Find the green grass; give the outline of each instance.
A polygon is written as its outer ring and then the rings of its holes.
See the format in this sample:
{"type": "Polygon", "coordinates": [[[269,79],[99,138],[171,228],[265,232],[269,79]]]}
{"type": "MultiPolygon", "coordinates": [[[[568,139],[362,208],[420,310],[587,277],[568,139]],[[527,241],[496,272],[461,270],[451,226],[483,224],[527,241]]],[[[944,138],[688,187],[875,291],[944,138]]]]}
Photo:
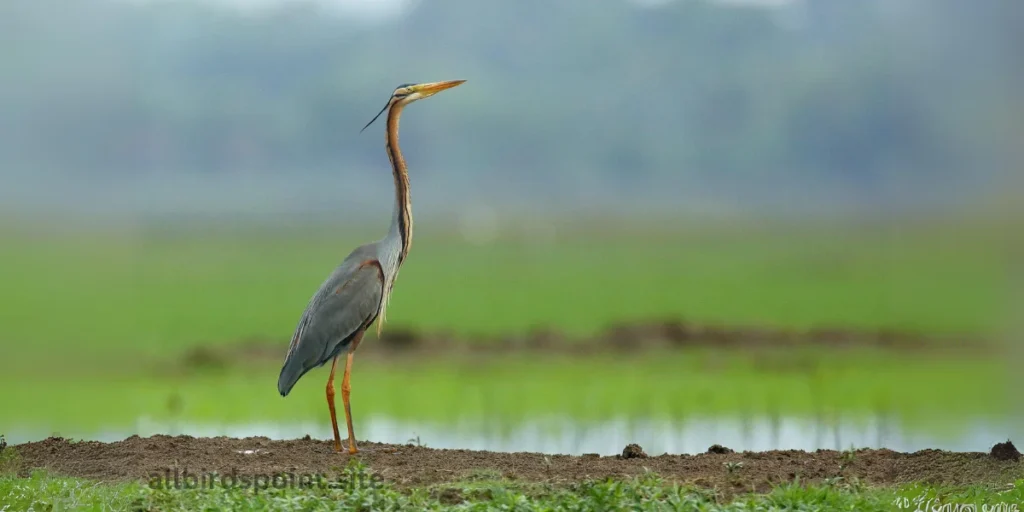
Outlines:
{"type": "Polygon", "coordinates": [[[337,479],[322,487],[315,485],[308,488],[257,488],[169,489],[153,488],[140,483],[104,484],[37,473],[28,478],[0,476],[0,502],[10,511],[33,510],[303,510],[481,510],[564,510],[579,511],[638,510],[764,511],[785,510],[836,510],[879,511],[912,510],[927,503],[933,506],[973,504],[978,511],[985,505],[1005,504],[1003,510],[1015,510],[1024,500],[1024,480],[1004,490],[981,486],[957,488],[942,488],[918,484],[905,485],[895,488],[869,488],[858,482],[832,482],[816,485],[787,484],[762,494],[743,494],[727,498],[709,490],[668,483],[653,474],[626,480],[591,481],[564,487],[515,483],[504,481],[458,483],[432,487],[399,490],[372,477],[366,466],[350,465],[337,479]]]}
{"type": "MultiPolygon", "coordinates": [[[[707,350],[620,358],[607,357],[581,361],[564,358],[531,359],[520,356],[497,360],[385,361],[364,359],[353,367],[352,402],[357,425],[377,414],[398,420],[454,425],[460,420],[485,421],[491,427],[513,431],[524,419],[569,418],[582,423],[630,418],[680,420],[695,416],[798,416],[825,420],[861,418],[873,413],[897,414],[895,419],[937,435],[959,432],[965,423],[1005,410],[1011,375],[996,361],[923,357],[907,354],[901,356],[864,350],[836,354],[774,350],[743,354],[727,354],[707,350]]],[[[133,428],[138,417],[166,423],[237,424],[265,421],[327,421],[323,389],[327,367],[307,374],[287,398],[280,398],[275,389],[277,366],[155,377],[143,366],[119,375],[112,370],[107,377],[22,378],[16,373],[0,374],[0,388],[18,390],[4,396],[4,408],[18,414],[1,416],[0,432],[30,428],[45,435],[54,432],[72,436],[104,428],[133,428]]]]}
{"type": "MultiPolygon", "coordinates": [[[[810,230],[716,228],[694,229],[663,221],[661,230],[614,227],[576,232],[564,227],[553,243],[528,243],[515,234],[505,234],[489,245],[473,245],[450,233],[420,229],[393,295],[387,318],[393,325],[471,333],[519,333],[536,326],[548,326],[583,335],[618,321],[673,317],[701,321],[801,328],[817,326],[887,327],[935,332],[986,332],[993,328],[1005,306],[1003,259],[991,236],[967,228],[810,230]]],[[[88,353],[175,352],[188,345],[236,341],[250,336],[287,340],[308,298],[331,270],[354,246],[378,235],[322,231],[192,228],[175,231],[142,228],[53,234],[22,226],[1,231],[4,248],[0,253],[0,343],[8,353],[51,357],[56,350],[66,357],[88,353]]]]}

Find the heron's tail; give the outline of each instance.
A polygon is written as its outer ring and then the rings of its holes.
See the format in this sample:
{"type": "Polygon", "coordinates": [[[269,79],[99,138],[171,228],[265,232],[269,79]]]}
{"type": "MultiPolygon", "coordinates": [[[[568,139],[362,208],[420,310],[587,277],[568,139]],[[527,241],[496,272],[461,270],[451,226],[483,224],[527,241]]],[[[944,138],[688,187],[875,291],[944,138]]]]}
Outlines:
{"type": "Polygon", "coordinates": [[[278,391],[283,396],[287,396],[291,389],[303,375],[314,368],[320,367],[336,358],[339,352],[350,346],[352,339],[363,331],[359,330],[337,344],[321,343],[316,339],[308,337],[300,338],[301,333],[296,334],[281,370],[278,382],[278,391]],[[328,347],[321,351],[320,347],[328,347]]]}
{"type": "Polygon", "coordinates": [[[296,383],[310,368],[299,358],[294,356],[297,355],[293,353],[288,355],[279,375],[278,386],[278,390],[281,396],[287,396],[296,383]]]}
{"type": "Polygon", "coordinates": [[[278,390],[281,396],[287,396],[292,388],[299,378],[299,374],[296,369],[291,367],[286,363],[282,368],[278,382],[278,390]]]}

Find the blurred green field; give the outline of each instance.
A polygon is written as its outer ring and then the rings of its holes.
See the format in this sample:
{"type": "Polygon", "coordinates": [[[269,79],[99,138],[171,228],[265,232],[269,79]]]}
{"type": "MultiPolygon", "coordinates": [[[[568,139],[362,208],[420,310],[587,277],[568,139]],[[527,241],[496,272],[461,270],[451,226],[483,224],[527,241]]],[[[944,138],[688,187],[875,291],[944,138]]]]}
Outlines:
{"type": "MultiPolygon", "coordinates": [[[[940,223],[921,226],[789,227],[746,225],[695,226],[678,223],[558,225],[555,236],[539,241],[522,230],[505,229],[492,242],[474,245],[440,223],[420,222],[408,263],[403,267],[388,314],[390,328],[444,329],[465,335],[514,333],[545,325],[581,337],[617,322],[668,318],[786,328],[830,327],[891,328],[937,333],[989,333],[997,330],[1006,301],[1005,259],[997,236],[984,230],[940,223]]],[[[286,400],[273,389],[279,367],[242,365],[218,372],[181,372],[179,354],[189,347],[259,338],[280,340],[282,352],[304,306],[324,277],[354,246],[375,239],[380,233],[332,228],[280,229],[192,224],[184,226],[134,226],[114,230],[4,228],[0,260],[0,346],[0,386],[19,391],[2,396],[3,409],[18,412],[0,424],[0,430],[38,435],[132,429],[141,417],[158,423],[228,425],[325,420],[325,367],[304,377],[286,400]]],[[[777,415],[831,419],[838,415],[866,418],[890,412],[927,430],[958,432],[966,423],[1006,409],[1009,376],[998,360],[876,351],[792,350],[733,352],[710,349],[588,358],[524,355],[476,360],[453,358],[396,361],[358,357],[353,376],[353,406],[357,424],[375,417],[450,425],[469,418],[509,431],[528,420],[560,415],[582,422],[631,419],[777,415]]]]}
{"type": "MultiPolygon", "coordinates": [[[[514,232],[501,233],[491,244],[473,245],[452,232],[419,222],[409,260],[403,268],[388,311],[389,325],[425,329],[445,329],[464,334],[521,332],[542,325],[582,336],[620,320],[664,318],[781,327],[884,327],[932,332],[989,332],[1005,302],[1002,256],[992,236],[976,229],[931,225],[917,230],[888,226],[839,230],[835,228],[694,227],[668,222],[639,227],[617,225],[559,226],[558,237],[543,243],[514,232]]],[[[187,346],[259,337],[287,340],[309,297],[334,266],[356,245],[379,237],[375,231],[343,232],[336,227],[279,230],[236,227],[189,226],[182,228],[137,227],[101,230],[70,229],[58,234],[21,225],[2,230],[3,250],[0,254],[0,344],[14,355],[50,357],[56,349],[66,356],[175,352],[187,346]]]]}

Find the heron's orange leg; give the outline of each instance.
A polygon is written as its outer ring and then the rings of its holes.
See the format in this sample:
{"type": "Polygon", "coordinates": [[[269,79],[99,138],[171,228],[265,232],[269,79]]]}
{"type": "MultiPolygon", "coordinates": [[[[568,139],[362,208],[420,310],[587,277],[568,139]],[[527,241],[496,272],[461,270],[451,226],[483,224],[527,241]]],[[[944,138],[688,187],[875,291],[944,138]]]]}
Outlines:
{"type": "Polygon", "coordinates": [[[346,416],[349,438],[349,453],[354,454],[358,452],[355,443],[355,439],[350,404],[350,375],[353,359],[353,353],[349,352],[347,358],[346,366],[342,383],[342,395],[346,416]]]}
{"type": "Polygon", "coordinates": [[[350,375],[353,361],[354,351],[362,339],[363,333],[359,333],[353,341],[348,352],[347,359],[342,384],[342,397],[346,416],[349,439],[349,453],[354,454],[358,452],[356,445],[350,405],[350,394],[351,390],[350,381],[350,375]]]}
{"type": "Polygon", "coordinates": [[[335,403],[334,398],[335,394],[334,383],[334,378],[337,361],[337,355],[333,360],[330,374],[326,388],[326,395],[331,417],[334,437],[334,448],[336,452],[341,452],[341,444],[339,431],[336,416],[335,403]]]}

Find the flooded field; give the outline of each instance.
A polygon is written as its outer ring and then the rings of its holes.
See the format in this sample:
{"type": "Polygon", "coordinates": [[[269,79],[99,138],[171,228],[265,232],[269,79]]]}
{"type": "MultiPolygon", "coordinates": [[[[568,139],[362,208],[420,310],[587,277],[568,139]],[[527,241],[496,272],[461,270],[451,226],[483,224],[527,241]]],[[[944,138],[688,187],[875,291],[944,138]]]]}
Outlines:
{"type": "MultiPolygon", "coordinates": [[[[336,474],[357,460],[386,482],[406,487],[488,481],[566,484],[595,478],[640,476],[651,470],[669,480],[725,493],[759,491],[795,481],[824,485],[844,481],[883,485],[923,482],[1001,488],[1024,476],[1013,449],[991,449],[1024,433],[1015,394],[1022,357],[994,328],[1002,275],[987,251],[968,244],[951,251],[937,238],[900,245],[885,236],[846,240],[833,235],[797,241],[744,235],[732,238],[719,234],[662,243],[644,255],[648,263],[611,276],[601,271],[603,258],[623,259],[623,248],[607,242],[564,242],[543,251],[513,244],[456,250],[425,242],[410,265],[388,318],[402,319],[360,344],[352,372],[352,412],[360,454],[334,453],[325,390],[328,368],[310,371],[285,399],[274,388],[295,319],[332,255],[322,242],[275,245],[251,236],[229,239],[145,237],[18,247],[4,281],[21,292],[6,297],[10,321],[0,326],[8,356],[0,361],[0,433],[7,444],[0,464],[23,478],[43,469],[49,475],[115,482],[144,482],[151,473],[223,471],[254,475],[302,472],[336,474]],[[70,312],[65,322],[47,322],[42,305],[70,312]],[[71,284],[72,293],[55,305],[44,291],[71,284]],[[56,254],[78,254],[81,267],[65,269],[56,254]],[[497,272],[480,262],[501,263],[497,272]]],[[[21,479],[7,485],[47,485],[21,479]]]]}
{"type": "MultiPolygon", "coordinates": [[[[578,340],[551,331],[491,340],[460,340],[435,334],[393,331],[361,350],[353,387],[354,419],[358,434],[369,441],[393,444],[412,443],[436,448],[579,455],[590,453],[613,455],[627,443],[640,443],[653,453],[698,454],[714,443],[743,451],[881,448],[905,452],[918,450],[983,451],[994,441],[1022,433],[1021,425],[1005,413],[1007,379],[998,362],[999,345],[953,337],[944,339],[887,331],[783,331],[664,322],[616,326],[592,339],[578,340]]],[[[20,395],[35,403],[55,403],[43,414],[0,420],[9,443],[37,442],[52,435],[108,442],[160,434],[202,437],[331,438],[320,373],[316,372],[286,400],[269,393],[281,349],[274,342],[247,341],[241,344],[187,351],[175,360],[156,364],[146,377],[95,380],[69,389],[59,384],[27,390],[20,395]]]]}

